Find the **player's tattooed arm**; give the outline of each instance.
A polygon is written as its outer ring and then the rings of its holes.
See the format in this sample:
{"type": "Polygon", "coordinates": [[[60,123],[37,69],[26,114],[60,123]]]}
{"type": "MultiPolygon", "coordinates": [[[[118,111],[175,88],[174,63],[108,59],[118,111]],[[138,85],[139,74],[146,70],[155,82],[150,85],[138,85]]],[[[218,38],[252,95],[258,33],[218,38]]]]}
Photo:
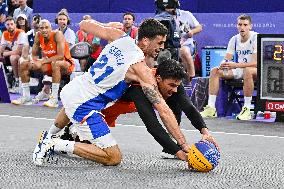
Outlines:
{"type": "Polygon", "coordinates": [[[153,85],[154,89],[146,86],[143,86],[142,89],[144,93],[148,99],[152,104],[159,104],[161,101],[161,95],[159,94],[157,85],[153,85]]]}

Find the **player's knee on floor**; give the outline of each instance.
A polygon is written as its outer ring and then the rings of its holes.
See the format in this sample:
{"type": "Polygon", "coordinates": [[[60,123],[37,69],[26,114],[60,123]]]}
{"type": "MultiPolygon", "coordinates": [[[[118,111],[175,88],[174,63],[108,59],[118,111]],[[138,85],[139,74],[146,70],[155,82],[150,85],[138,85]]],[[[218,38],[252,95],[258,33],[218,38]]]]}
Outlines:
{"type": "Polygon", "coordinates": [[[117,165],[121,163],[122,157],[121,153],[117,145],[110,147],[105,149],[104,151],[107,153],[107,157],[105,162],[103,164],[107,166],[113,166],[117,165]]]}

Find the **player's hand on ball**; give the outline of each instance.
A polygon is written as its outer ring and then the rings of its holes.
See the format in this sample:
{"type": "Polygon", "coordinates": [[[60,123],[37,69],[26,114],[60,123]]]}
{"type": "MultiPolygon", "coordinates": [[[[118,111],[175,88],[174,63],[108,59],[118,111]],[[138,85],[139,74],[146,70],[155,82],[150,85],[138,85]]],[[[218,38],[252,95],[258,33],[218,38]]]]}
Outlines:
{"type": "Polygon", "coordinates": [[[181,160],[186,161],[187,161],[187,152],[186,154],[183,150],[179,150],[175,155],[177,155],[175,156],[181,160]]]}
{"type": "Polygon", "coordinates": [[[185,143],[181,145],[182,150],[187,153],[190,151],[190,145],[186,143],[185,143]]]}
{"type": "Polygon", "coordinates": [[[216,141],[216,140],[212,135],[208,134],[203,134],[202,136],[202,140],[206,140],[214,144],[218,150],[219,152],[220,150],[220,148],[217,142],[216,141]]]}

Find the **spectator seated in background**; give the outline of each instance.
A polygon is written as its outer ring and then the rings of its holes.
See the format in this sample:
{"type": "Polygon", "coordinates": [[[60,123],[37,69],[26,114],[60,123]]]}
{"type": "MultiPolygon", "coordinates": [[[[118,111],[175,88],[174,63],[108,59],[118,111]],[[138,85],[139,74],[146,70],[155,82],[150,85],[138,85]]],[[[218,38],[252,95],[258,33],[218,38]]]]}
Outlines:
{"type": "Polygon", "coordinates": [[[32,21],[33,9],[31,9],[31,8],[27,6],[27,0],[20,0],[18,1],[19,3],[19,8],[15,9],[13,15],[14,20],[16,20],[18,16],[18,15],[23,14],[25,14],[27,17],[27,21],[28,19],[29,25],[32,21]]]}
{"type": "MultiPolygon", "coordinates": [[[[67,26],[71,24],[70,23],[71,21],[67,10],[65,9],[61,9],[57,14],[57,15],[55,19],[55,24],[59,25],[58,26],[58,30],[57,28],[56,31],[61,31],[63,34],[66,42],[68,43],[69,47],[73,46],[75,43],[75,37],[76,39],[75,33],[72,29],[67,26]]],[[[46,93],[46,94],[50,94],[50,89],[52,81],[52,79],[50,76],[46,75],[45,75],[43,79],[44,84],[43,91],[47,92],[46,93]]],[[[77,67],[81,67],[79,66],[79,62],[78,60],[74,60],[75,64],[75,71],[77,67]]],[[[42,96],[42,94],[41,93],[36,96],[38,97],[42,96]]],[[[39,98],[38,100],[42,100],[44,99],[39,98]]],[[[45,97],[47,97],[46,95],[45,97]]]]}
{"type": "Polygon", "coordinates": [[[55,19],[55,24],[59,25],[57,30],[61,31],[64,35],[66,42],[70,43],[69,44],[69,46],[71,46],[75,44],[75,38],[76,40],[75,32],[67,25],[70,25],[71,21],[67,10],[65,9],[61,9],[58,13],[55,19]]]}
{"type": "Polygon", "coordinates": [[[134,14],[130,12],[127,12],[123,14],[123,28],[122,30],[131,37],[131,38],[136,39],[138,32],[138,28],[134,26],[135,19],[135,15],[134,14]]]}
{"type": "Polygon", "coordinates": [[[208,104],[200,114],[204,117],[217,117],[217,114],[215,106],[216,98],[219,88],[219,78],[228,79],[243,79],[244,83],[243,89],[244,93],[244,105],[241,111],[237,117],[237,119],[242,120],[251,120],[250,106],[251,108],[252,95],[254,88],[254,81],[257,77],[257,54],[257,33],[249,30],[253,29],[252,28],[252,24],[251,17],[247,15],[240,15],[237,19],[237,27],[239,34],[235,35],[230,39],[225,57],[223,62],[219,66],[212,69],[210,73],[209,84],[209,95],[208,104]],[[235,62],[232,60],[234,55],[235,62]]]}
{"type": "Polygon", "coordinates": [[[26,35],[24,31],[20,29],[17,29],[16,26],[14,19],[11,17],[7,17],[5,23],[6,28],[7,30],[3,32],[1,39],[0,53],[0,57],[4,62],[5,65],[11,64],[14,76],[15,81],[10,92],[15,93],[19,93],[19,76],[18,61],[20,57],[22,54],[22,50],[25,45],[28,45],[28,40],[26,35]]]}
{"type": "MultiPolygon", "coordinates": [[[[102,50],[102,48],[100,44],[100,38],[95,37],[93,34],[87,33],[81,30],[78,30],[76,33],[76,43],[83,42],[88,42],[92,47],[93,52],[88,59],[81,59],[80,62],[81,71],[87,71],[90,66],[94,63],[100,54],[102,50]]],[[[90,20],[92,19],[90,15],[84,15],[83,18],[83,20],[90,20]]]]}
{"type": "Polygon", "coordinates": [[[42,19],[39,24],[40,28],[40,32],[36,33],[34,44],[32,50],[32,54],[30,58],[25,58],[25,61],[22,61],[20,65],[20,69],[22,84],[22,88],[23,92],[22,96],[18,99],[12,101],[13,104],[20,105],[29,105],[33,103],[30,94],[29,82],[30,78],[30,71],[39,71],[47,75],[52,76],[52,93],[48,101],[44,102],[43,106],[52,107],[58,107],[58,92],[62,74],[63,75],[70,75],[74,69],[74,63],[71,57],[69,48],[68,44],[65,40],[62,32],[58,31],[52,31],[51,25],[48,20],[42,19]],[[44,58],[39,59],[37,55],[39,49],[40,47],[44,58]]]}
{"type": "MultiPolygon", "coordinates": [[[[30,51],[34,43],[34,39],[36,34],[39,30],[39,22],[40,22],[42,18],[41,15],[37,14],[33,16],[31,25],[32,29],[27,32],[28,39],[30,48],[30,51]]],[[[41,54],[40,52],[39,54],[41,54]]],[[[31,51],[30,52],[31,54],[31,51]]]]}
{"type": "Polygon", "coordinates": [[[25,14],[21,14],[19,15],[18,16],[16,22],[16,26],[17,28],[23,30],[26,34],[30,29],[29,23],[25,14]]]}
{"type": "Polygon", "coordinates": [[[13,17],[13,16],[15,9],[17,9],[19,6],[19,0],[8,0],[8,15],[12,17],[13,17]]]}
{"type": "MultiPolygon", "coordinates": [[[[31,78],[30,81],[31,93],[36,94],[37,94],[34,99],[34,102],[38,102],[41,100],[48,100],[49,98],[49,96],[45,96],[44,94],[50,94],[50,90],[45,93],[38,92],[41,91],[43,85],[42,82],[43,78],[43,74],[39,72],[33,72],[30,74],[31,78]]],[[[33,16],[31,25],[32,29],[29,30],[26,34],[28,38],[28,40],[29,46],[23,48],[22,59],[21,57],[20,61],[25,57],[27,58],[32,52],[32,47],[34,43],[34,39],[36,34],[39,30],[39,23],[41,19],[41,15],[37,14],[33,16]]],[[[38,53],[37,51],[37,56],[40,58],[42,58],[41,50],[39,49],[38,53]]]]}
{"type": "Polygon", "coordinates": [[[0,29],[2,32],[6,29],[5,24],[6,17],[8,16],[8,7],[6,3],[5,4],[4,0],[0,0],[0,29]]]}

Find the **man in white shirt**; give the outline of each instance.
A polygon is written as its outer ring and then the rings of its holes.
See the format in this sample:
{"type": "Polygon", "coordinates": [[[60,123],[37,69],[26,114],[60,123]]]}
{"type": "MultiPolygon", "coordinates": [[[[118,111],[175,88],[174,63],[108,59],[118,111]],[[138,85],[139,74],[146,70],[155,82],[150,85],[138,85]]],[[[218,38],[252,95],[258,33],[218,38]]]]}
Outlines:
{"type": "Polygon", "coordinates": [[[239,33],[231,38],[228,45],[227,52],[222,63],[217,67],[213,68],[210,73],[209,86],[209,97],[208,104],[200,114],[204,117],[217,117],[216,107],[215,109],[216,95],[218,94],[219,86],[219,78],[230,79],[243,79],[244,83],[243,89],[244,93],[244,105],[241,112],[237,117],[237,119],[242,120],[251,120],[250,106],[251,106],[252,95],[254,88],[254,81],[257,77],[257,33],[252,31],[252,24],[251,17],[243,14],[238,17],[237,22],[237,28],[239,33]],[[235,62],[232,60],[234,55],[235,62]]]}
{"type": "Polygon", "coordinates": [[[0,58],[6,59],[5,63],[10,62],[12,67],[15,80],[15,82],[10,92],[15,93],[19,93],[19,75],[20,75],[18,67],[18,61],[22,54],[22,50],[24,46],[28,46],[28,39],[24,31],[16,28],[16,24],[13,18],[11,17],[7,17],[5,23],[5,24],[7,30],[3,32],[1,39],[0,52],[0,58]]]}

